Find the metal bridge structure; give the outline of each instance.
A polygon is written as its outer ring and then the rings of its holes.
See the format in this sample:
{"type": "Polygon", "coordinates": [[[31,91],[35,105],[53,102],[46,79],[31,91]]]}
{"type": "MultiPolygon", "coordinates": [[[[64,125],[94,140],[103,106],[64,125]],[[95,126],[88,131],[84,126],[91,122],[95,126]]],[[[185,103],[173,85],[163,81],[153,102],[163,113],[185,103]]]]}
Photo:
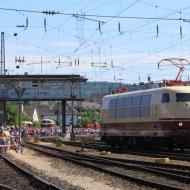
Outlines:
{"type": "MultiPolygon", "coordinates": [[[[80,75],[30,75],[26,74],[24,75],[0,75],[0,122],[4,125],[6,125],[6,120],[7,116],[6,109],[6,101],[19,101],[19,114],[20,112],[21,101],[49,101],[61,101],[62,105],[62,136],[66,131],[66,101],[81,101],[85,99],[84,93],[81,93],[81,86],[88,80],[80,75]]],[[[19,127],[20,129],[20,122],[19,127]]]]}

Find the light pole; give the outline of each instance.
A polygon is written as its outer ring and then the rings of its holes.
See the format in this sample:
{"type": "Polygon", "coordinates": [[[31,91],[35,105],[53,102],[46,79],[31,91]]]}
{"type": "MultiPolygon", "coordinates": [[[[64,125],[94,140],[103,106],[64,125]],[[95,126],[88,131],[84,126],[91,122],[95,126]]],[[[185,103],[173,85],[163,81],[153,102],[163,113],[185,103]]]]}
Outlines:
{"type": "Polygon", "coordinates": [[[21,141],[21,105],[20,94],[19,97],[19,144],[21,141]]]}
{"type": "Polygon", "coordinates": [[[56,122],[58,123],[56,123],[58,127],[60,124],[60,118],[59,105],[59,101],[56,101],[57,106],[56,104],[57,107],[56,110],[55,114],[56,112],[56,122]]]}
{"type": "Polygon", "coordinates": [[[95,123],[95,109],[93,105],[93,126],[95,123]]]}
{"type": "Polygon", "coordinates": [[[20,84],[16,89],[15,87],[15,91],[18,97],[19,103],[19,122],[18,120],[19,126],[19,144],[21,141],[21,97],[23,94],[25,90],[25,88],[21,88],[20,84]]]}
{"type": "Polygon", "coordinates": [[[75,141],[75,135],[73,127],[74,121],[73,122],[74,118],[74,109],[73,111],[74,101],[73,103],[74,99],[74,87],[73,80],[72,78],[71,92],[71,105],[72,109],[71,122],[71,132],[70,139],[73,141],[75,141]]]}

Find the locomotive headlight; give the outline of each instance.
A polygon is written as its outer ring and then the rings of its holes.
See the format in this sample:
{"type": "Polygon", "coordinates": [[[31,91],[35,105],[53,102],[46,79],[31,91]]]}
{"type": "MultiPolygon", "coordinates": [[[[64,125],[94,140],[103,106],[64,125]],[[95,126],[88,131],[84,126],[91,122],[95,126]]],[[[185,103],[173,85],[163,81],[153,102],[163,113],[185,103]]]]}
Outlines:
{"type": "Polygon", "coordinates": [[[183,122],[179,122],[178,124],[180,128],[181,127],[183,126],[183,122]]]}

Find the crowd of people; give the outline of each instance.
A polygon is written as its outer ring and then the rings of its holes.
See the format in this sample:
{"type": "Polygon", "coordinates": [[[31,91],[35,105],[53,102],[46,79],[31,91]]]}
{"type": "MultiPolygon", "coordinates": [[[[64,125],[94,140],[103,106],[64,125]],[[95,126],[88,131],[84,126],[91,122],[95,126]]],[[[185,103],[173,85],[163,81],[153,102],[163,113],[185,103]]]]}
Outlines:
{"type": "Polygon", "coordinates": [[[100,129],[85,128],[74,128],[73,130],[76,135],[98,135],[100,133],[100,129]]]}
{"type": "Polygon", "coordinates": [[[18,128],[13,125],[9,125],[11,126],[5,126],[7,127],[0,126],[0,153],[5,153],[6,155],[7,150],[12,149],[17,150],[15,151],[19,151],[19,149],[22,149],[21,151],[23,151],[23,149],[21,148],[20,141],[19,131],[18,128]]]}
{"type": "Polygon", "coordinates": [[[60,127],[56,126],[57,127],[47,127],[35,128],[31,126],[29,127],[28,126],[24,127],[23,137],[24,136],[30,136],[34,137],[39,136],[59,136],[61,135],[61,131],[60,127]]]}
{"type": "MultiPolygon", "coordinates": [[[[47,127],[35,128],[31,126],[22,126],[19,134],[19,128],[13,125],[7,125],[6,127],[0,126],[0,153],[5,153],[10,149],[14,149],[14,150],[23,152],[22,146],[20,144],[22,138],[29,136],[33,137],[48,136],[61,136],[61,127],[58,126],[54,127],[47,127]]],[[[66,133],[71,133],[71,131],[76,135],[94,135],[99,134],[100,130],[100,129],[81,128],[71,127],[67,127],[66,133]]]]}
{"type": "MultiPolygon", "coordinates": [[[[32,137],[39,136],[61,136],[61,128],[60,126],[56,126],[54,127],[40,127],[42,128],[26,127],[25,130],[25,135],[30,136],[34,136],[32,137]]],[[[100,133],[100,129],[96,129],[86,128],[73,127],[73,130],[74,134],[79,135],[95,135],[100,133]]],[[[66,133],[70,133],[72,129],[72,127],[70,126],[66,128],[66,133]]]]}

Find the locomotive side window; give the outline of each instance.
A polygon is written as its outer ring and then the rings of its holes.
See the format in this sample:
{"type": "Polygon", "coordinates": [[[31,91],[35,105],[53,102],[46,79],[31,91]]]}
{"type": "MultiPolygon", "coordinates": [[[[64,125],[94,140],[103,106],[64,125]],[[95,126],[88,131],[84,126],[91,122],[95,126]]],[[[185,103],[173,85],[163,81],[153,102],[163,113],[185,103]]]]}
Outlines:
{"type": "Polygon", "coordinates": [[[141,117],[146,117],[150,116],[150,105],[151,95],[143,95],[141,99],[141,117]]]}
{"type": "Polygon", "coordinates": [[[133,98],[132,111],[131,115],[132,113],[132,117],[140,117],[140,108],[141,96],[136,96],[134,97],[133,98]]]}
{"type": "Polygon", "coordinates": [[[176,93],[176,102],[189,102],[190,100],[190,93],[176,93]]]}
{"type": "Polygon", "coordinates": [[[133,99],[133,106],[139,106],[140,105],[141,97],[141,96],[135,96],[133,99]]]}
{"type": "Polygon", "coordinates": [[[111,101],[110,99],[109,106],[109,117],[111,118],[115,118],[115,109],[116,103],[116,99],[112,99],[111,101]]]}
{"type": "Polygon", "coordinates": [[[164,93],[163,92],[162,97],[161,103],[167,103],[171,100],[170,99],[169,93],[164,93]]]}
{"type": "Polygon", "coordinates": [[[126,107],[130,107],[131,106],[133,101],[133,97],[129,97],[125,98],[124,106],[126,107]]]}
{"type": "Polygon", "coordinates": [[[131,117],[131,106],[133,101],[133,97],[127,97],[126,99],[125,97],[124,106],[124,118],[127,118],[131,117]]]}
{"type": "Polygon", "coordinates": [[[118,98],[116,104],[116,118],[122,118],[123,116],[123,110],[124,98],[118,98]]]}
{"type": "Polygon", "coordinates": [[[151,96],[152,95],[143,95],[141,101],[141,105],[149,105],[150,104],[151,96]]]}
{"type": "Polygon", "coordinates": [[[118,98],[117,100],[116,107],[123,107],[124,99],[125,98],[118,98]]]}

